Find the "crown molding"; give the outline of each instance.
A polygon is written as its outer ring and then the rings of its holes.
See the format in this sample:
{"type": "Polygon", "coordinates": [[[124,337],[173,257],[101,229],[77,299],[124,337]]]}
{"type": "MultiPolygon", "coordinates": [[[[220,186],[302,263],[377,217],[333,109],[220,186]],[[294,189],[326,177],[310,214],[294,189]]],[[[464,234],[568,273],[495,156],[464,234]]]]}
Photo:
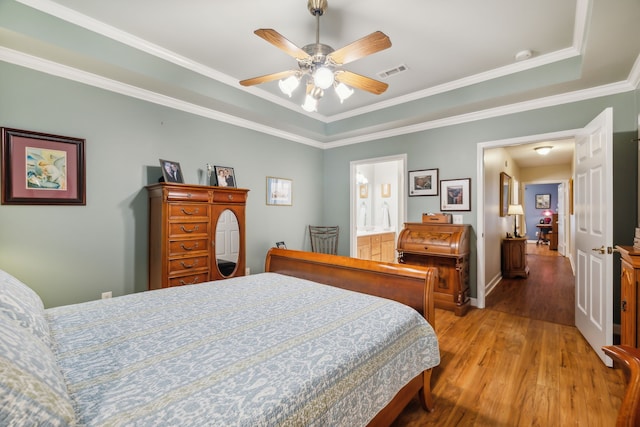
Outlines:
{"type": "Polygon", "coordinates": [[[366,128],[361,129],[365,134],[349,138],[340,138],[327,142],[323,142],[290,132],[284,131],[272,126],[263,125],[243,118],[167,96],[71,67],[0,46],[0,60],[59,77],[171,108],[284,139],[322,149],[327,149],[398,136],[442,127],[455,125],[517,113],[587,100],[637,90],[640,82],[640,54],[636,60],[629,80],[582,90],[537,99],[479,111],[386,130],[367,133],[366,128]]]}

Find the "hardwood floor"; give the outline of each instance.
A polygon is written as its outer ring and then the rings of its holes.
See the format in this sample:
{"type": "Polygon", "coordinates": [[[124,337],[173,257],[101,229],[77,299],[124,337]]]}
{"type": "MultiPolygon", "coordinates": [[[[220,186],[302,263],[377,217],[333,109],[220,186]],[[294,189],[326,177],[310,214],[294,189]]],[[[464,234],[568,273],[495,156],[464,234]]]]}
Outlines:
{"type": "Polygon", "coordinates": [[[530,278],[505,280],[488,296],[486,310],[472,309],[465,317],[457,317],[449,311],[436,309],[436,331],[439,337],[441,360],[432,377],[432,388],[436,409],[430,413],[425,412],[415,398],[394,423],[395,427],[408,426],[613,426],[624,393],[625,381],[623,371],[605,367],[573,325],[573,276],[565,271],[569,261],[553,251],[542,252],[547,246],[535,248],[528,247],[528,261],[531,268],[530,278]]]}

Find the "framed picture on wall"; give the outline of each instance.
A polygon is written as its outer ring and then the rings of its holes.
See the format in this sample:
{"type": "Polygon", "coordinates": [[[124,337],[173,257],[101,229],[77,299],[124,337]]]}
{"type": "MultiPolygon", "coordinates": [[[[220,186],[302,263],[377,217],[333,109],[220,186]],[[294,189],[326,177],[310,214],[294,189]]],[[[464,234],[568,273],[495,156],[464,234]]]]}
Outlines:
{"type": "Polygon", "coordinates": [[[507,216],[508,208],[510,203],[511,187],[511,177],[504,172],[500,172],[500,216],[503,217],[507,216]]]}
{"type": "Polygon", "coordinates": [[[435,169],[419,170],[409,171],[409,196],[438,196],[438,168],[435,169]]]}
{"type": "Polygon", "coordinates": [[[266,205],[291,206],[292,204],[292,180],[288,179],[273,177],[267,177],[266,196],[266,205]]]}
{"type": "Polygon", "coordinates": [[[85,140],[83,139],[1,127],[2,149],[2,204],[33,205],[86,205],[85,156],[85,140]]]}
{"type": "Polygon", "coordinates": [[[536,194],[535,197],[535,208],[538,209],[549,209],[550,207],[550,201],[551,195],[549,194],[536,194]]]}
{"type": "Polygon", "coordinates": [[[440,193],[441,211],[471,211],[471,198],[470,187],[471,181],[470,177],[465,179],[441,180],[440,183],[440,193]]]}

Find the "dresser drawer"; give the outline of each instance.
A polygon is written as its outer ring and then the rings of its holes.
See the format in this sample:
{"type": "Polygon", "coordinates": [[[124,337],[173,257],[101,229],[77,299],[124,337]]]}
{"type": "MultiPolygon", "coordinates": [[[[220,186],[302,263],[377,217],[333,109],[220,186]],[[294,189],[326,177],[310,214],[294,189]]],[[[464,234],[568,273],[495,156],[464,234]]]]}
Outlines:
{"type": "Polygon", "coordinates": [[[178,204],[168,204],[169,215],[169,219],[181,219],[186,218],[203,219],[209,217],[209,208],[207,204],[199,203],[182,203],[178,204]]]}
{"type": "Polygon", "coordinates": [[[175,237],[198,236],[207,236],[209,223],[205,221],[200,222],[173,222],[169,223],[169,236],[173,238],[175,237]]]}
{"type": "Polygon", "coordinates": [[[210,281],[209,278],[208,272],[204,271],[196,274],[185,275],[183,276],[170,277],[168,281],[170,287],[188,285],[196,284],[210,281]]]}
{"type": "Polygon", "coordinates": [[[247,194],[245,193],[240,194],[226,191],[222,190],[214,190],[213,197],[213,202],[236,203],[246,203],[247,194]]]}
{"type": "Polygon", "coordinates": [[[205,238],[203,239],[181,240],[173,240],[169,242],[169,256],[184,255],[205,251],[208,251],[209,245],[209,240],[205,238]]]}
{"type": "Polygon", "coordinates": [[[167,201],[188,201],[209,202],[210,198],[210,192],[206,190],[200,189],[191,189],[187,188],[183,189],[174,187],[167,190],[167,201]]]}
{"type": "Polygon", "coordinates": [[[173,259],[169,260],[169,274],[172,275],[180,272],[184,273],[190,270],[207,269],[208,271],[209,265],[209,255],[203,255],[205,256],[190,257],[173,259]]]}

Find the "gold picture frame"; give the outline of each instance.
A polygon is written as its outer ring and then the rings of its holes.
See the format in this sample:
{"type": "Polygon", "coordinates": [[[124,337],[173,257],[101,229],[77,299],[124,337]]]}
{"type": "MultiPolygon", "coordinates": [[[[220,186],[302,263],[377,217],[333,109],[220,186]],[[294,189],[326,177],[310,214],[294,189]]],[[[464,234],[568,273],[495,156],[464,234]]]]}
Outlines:
{"type": "Polygon", "coordinates": [[[504,172],[500,172],[500,216],[503,217],[507,216],[508,208],[510,203],[511,189],[511,177],[504,172]]]}

